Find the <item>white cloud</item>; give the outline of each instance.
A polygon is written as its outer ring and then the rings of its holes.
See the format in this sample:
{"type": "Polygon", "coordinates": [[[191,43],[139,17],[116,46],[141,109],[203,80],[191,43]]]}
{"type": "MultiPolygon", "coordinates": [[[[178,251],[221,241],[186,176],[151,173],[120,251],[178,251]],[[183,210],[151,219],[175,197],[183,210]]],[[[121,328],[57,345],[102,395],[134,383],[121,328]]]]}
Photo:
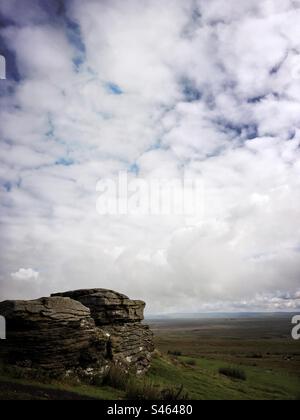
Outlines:
{"type": "Polygon", "coordinates": [[[11,274],[11,276],[13,279],[25,281],[36,280],[39,278],[39,273],[36,271],[30,268],[28,269],[21,268],[16,272],[11,274]]]}
{"type": "MultiPolygon", "coordinates": [[[[15,53],[21,79],[10,84],[9,95],[0,97],[0,213],[1,225],[0,294],[4,298],[36,297],[65,289],[88,287],[108,287],[145,299],[151,311],[218,309],[235,308],[288,309],[287,300],[280,298],[286,293],[293,297],[299,292],[300,142],[299,131],[300,89],[296,71],[299,61],[299,2],[290,0],[211,1],[152,0],[70,1],[65,14],[53,6],[51,17],[38,1],[28,0],[26,11],[18,10],[15,2],[1,1],[0,10],[8,20],[0,32],[8,48],[15,53]],[[180,217],[100,217],[96,211],[96,184],[99,179],[115,176],[118,171],[134,168],[145,178],[174,178],[185,173],[203,180],[205,213],[188,219],[180,217]],[[37,267],[43,272],[43,282],[33,269],[23,269],[10,276],[17,267],[37,267]]],[[[299,301],[291,298],[291,308],[295,309],[299,301]]]]}

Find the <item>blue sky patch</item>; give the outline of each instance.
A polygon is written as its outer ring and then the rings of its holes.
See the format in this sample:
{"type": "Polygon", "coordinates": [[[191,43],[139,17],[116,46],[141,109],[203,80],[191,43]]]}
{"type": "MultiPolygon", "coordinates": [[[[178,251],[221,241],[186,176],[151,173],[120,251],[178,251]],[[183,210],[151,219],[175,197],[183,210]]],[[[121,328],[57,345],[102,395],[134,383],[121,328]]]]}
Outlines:
{"type": "Polygon", "coordinates": [[[71,166],[75,163],[73,159],[66,157],[68,158],[61,158],[56,161],[55,164],[59,166],[71,166]]]}
{"type": "Polygon", "coordinates": [[[226,134],[229,134],[235,137],[240,137],[247,140],[251,140],[257,138],[258,136],[258,126],[255,124],[237,124],[221,119],[222,120],[215,121],[220,131],[226,134]]]}
{"type": "Polygon", "coordinates": [[[263,100],[268,96],[266,95],[260,95],[258,96],[252,97],[247,100],[247,103],[252,104],[260,103],[263,100]]]}
{"type": "Polygon", "coordinates": [[[185,98],[185,101],[188,102],[196,102],[201,100],[202,98],[202,93],[195,85],[191,80],[187,79],[183,79],[181,82],[182,88],[182,92],[185,98]]]}
{"type": "Polygon", "coordinates": [[[12,184],[9,182],[4,182],[3,186],[6,192],[10,192],[12,189],[12,184]]]}
{"type": "Polygon", "coordinates": [[[135,163],[133,164],[129,167],[129,172],[134,174],[137,175],[139,174],[140,169],[139,165],[138,165],[135,163]]]}
{"type": "Polygon", "coordinates": [[[48,115],[48,128],[49,126],[47,133],[46,131],[46,136],[49,138],[54,136],[55,129],[54,126],[52,119],[50,115],[48,115]]]}
{"type": "Polygon", "coordinates": [[[122,95],[123,93],[123,91],[120,86],[114,83],[110,82],[109,81],[106,85],[106,88],[108,92],[114,95],[122,95]]]}
{"type": "Polygon", "coordinates": [[[74,48],[75,52],[75,55],[73,59],[73,63],[75,67],[76,70],[79,71],[81,66],[86,60],[86,48],[82,38],[80,26],[75,22],[67,18],[66,19],[66,31],[67,37],[70,43],[74,48]]]}

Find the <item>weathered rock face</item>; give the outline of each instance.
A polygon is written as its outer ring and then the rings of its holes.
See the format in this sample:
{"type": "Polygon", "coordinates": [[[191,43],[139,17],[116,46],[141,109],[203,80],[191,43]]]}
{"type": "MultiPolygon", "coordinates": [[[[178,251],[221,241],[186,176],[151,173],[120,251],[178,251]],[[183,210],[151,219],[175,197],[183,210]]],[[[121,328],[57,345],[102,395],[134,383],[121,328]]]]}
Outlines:
{"type": "Polygon", "coordinates": [[[91,314],[97,326],[116,324],[140,322],[144,319],[144,313],[145,303],[141,301],[131,300],[126,296],[110,290],[102,289],[89,289],[85,290],[81,290],[51,295],[54,296],[68,297],[80,302],[91,310],[91,314]]]}
{"type": "Polygon", "coordinates": [[[152,333],[148,326],[142,324],[145,302],[131,300],[127,297],[118,293],[102,289],[94,289],[62,293],[51,297],[32,301],[8,301],[0,303],[0,314],[6,318],[7,326],[7,340],[1,342],[0,356],[6,363],[32,369],[42,369],[57,375],[65,374],[70,371],[81,376],[94,376],[104,375],[112,364],[118,364],[126,370],[132,370],[139,374],[145,372],[150,366],[151,354],[154,350],[152,333]]]}
{"type": "Polygon", "coordinates": [[[90,289],[56,294],[52,296],[68,297],[78,301],[91,310],[91,315],[95,322],[97,327],[108,337],[107,347],[109,356],[114,362],[127,368],[133,368],[136,372],[141,373],[145,371],[149,366],[151,358],[151,354],[154,350],[153,341],[153,335],[148,326],[142,324],[141,322],[144,318],[144,312],[145,304],[143,301],[131,300],[126,296],[110,290],[100,289],[90,289]]]}
{"type": "Polygon", "coordinates": [[[109,346],[109,353],[111,354],[111,358],[119,365],[124,367],[124,369],[133,367],[137,373],[141,373],[146,372],[150,365],[152,352],[154,351],[153,340],[153,335],[148,326],[139,324],[133,324],[115,325],[111,327],[107,326],[105,329],[106,333],[110,335],[109,346]]]}
{"type": "Polygon", "coordinates": [[[78,302],[67,298],[43,298],[35,301],[8,301],[0,304],[0,313],[6,318],[7,328],[7,340],[1,343],[6,361],[11,364],[16,364],[21,367],[40,368],[47,370],[52,370],[58,373],[68,369],[80,367],[81,359],[87,354],[96,334],[95,324],[88,309],[78,302]]]}

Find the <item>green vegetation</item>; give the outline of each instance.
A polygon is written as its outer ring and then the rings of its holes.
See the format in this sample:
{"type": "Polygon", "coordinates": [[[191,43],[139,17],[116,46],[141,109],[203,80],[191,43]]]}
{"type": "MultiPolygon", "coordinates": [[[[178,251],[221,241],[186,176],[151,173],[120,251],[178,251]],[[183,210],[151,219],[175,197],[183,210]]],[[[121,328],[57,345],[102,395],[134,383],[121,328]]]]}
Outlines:
{"type": "Polygon", "coordinates": [[[182,356],[182,352],[180,351],[173,351],[169,350],[168,353],[168,355],[175,356],[182,356]]]}
{"type": "MultiPolygon", "coordinates": [[[[77,385],[57,382],[53,381],[49,384],[10,378],[6,376],[0,375],[0,384],[8,382],[15,385],[22,385],[32,387],[11,395],[0,392],[0,399],[51,399],[51,391],[59,391],[58,395],[67,399],[76,399],[85,398],[105,400],[118,399],[127,399],[134,400],[147,399],[151,400],[156,399],[172,400],[181,399],[220,400],[293,400],[299,399],[300,382],[298,377],[286,373],[270,371],[255,367],[245,367],[246,380],[239,380],[230,378],[220,373],[222,369],[233,369],[230,365],[224,368],[224,362],[199,358],[195,358],[193,365],[189,363],[191,359],[184,356],[173,359],[166,355],[156,354],[151,368],[146,378],[133,379],[116,378],[120,374],[113,373],[102,386],[77,385]],[[67,393],[74,393],[73,397],[67,393]]],[[[237,372],[241,369],[237,367],[237,372]]]]}
{"type": "Polygon", "coordinates": [[[225,319],[175,320],[154,321],[151,326],[155,334],[156,347],[163,353],[167,353],[174,349],[182,355],[192,358],[202,358],[210,360],[222,360],[232,366],[243,366],[258,367],[270,371],[280,371],[285,374],[289,373],[300,376],[300,341],[296,341],[291,338],[291,317],[277,315],[278,317],[247,318],[225,319]]]}
{"type": "Polygon", "coordinates": [[[186,361],[186,364],[190,366],[197,366],[197,363],[195,359],[190,359],[186,361]]]}
{"type": "Polygon", "coordinates": [[[118,390],[105,386],[98,387],[81,384],[76,385],[71,383],[64,383],[56,381],[49,381],[47,384],[27,379],[17,379],[11,376],[0,374],[0,400],[73,400],[88,399],[105,400],[124,399],[124,393],[118,391],[118,390]]]}
{"type": "Polygon", "coordinates": [[[246,374],[243,370],[235,368],[230,367],[226,367],[224,368],[220,368],[219,371],[220,374],[228,377],[234,379],[245,381],[247,380],[247,378],[246,374]]]}
{"type": "Polygon", "coordinates": [[[135,377],[133,377],[127,374],[121,369],[116,367],[112,367],[109,372],[107,376],[104,380],[104,384],[124,392],[125,399],[132,400],[154,400],[161,399],[161,389],[153,384],[145,378],[139,380],[135,377]]]}
{"type": "Polygon", "coordinates": [[[117,369],[112,369],[105,380],[92,386],[78,383],[70,380],[64,384],[51,379],[45,380],[37,376],[34,380],[29,380],[14,370],[4,368],[0,369],[0,399],[95,399],[110,400],[115,399],[148,400],[159,399],[171,401],[181,399],[218,400],[300,400],[300,343],[290,340],[288,327],[284,329],[282,323],[252,320],[201,321],[176,321],[153,326],[158,350],[155,354],[151,368],[146,377],[134,378],[117,369]]]}
{"type": "Polygon", "coordinates": [[[176,387],[174,385],[167,387],[158,381],[150,379],[148,376],[136,379],[136,376],[132,376],[125,373],[120,368],[112,367],[104,380],[104,384],[114,388],[125,392],[125,398],[129,400],[161,400],[174,401],[188,399],[188,394],[184,392],[184,386],[176,387]]]}
{"type": "MultiPolygon", "coordinates": [[[[290,399],[294,400],[299,397],[300,381],[298,377],[280,372],[272,372],[255,367],[245,367],[246,381],[233,380],[219,373],[220,369],[224,368],[224,362],[199,358],[194,358],[196,366],[189,366],[186,362],[191,359],[183,356],[176,361],[169,359],[165,356],[155,358],[149,374],[153,381],[157,381],[164,384],[173,383],[181,383],[192,399],[207,400],[280,400],[290,399]]],[[[226,368],[233,368],[229,364],[226,368]]]]}

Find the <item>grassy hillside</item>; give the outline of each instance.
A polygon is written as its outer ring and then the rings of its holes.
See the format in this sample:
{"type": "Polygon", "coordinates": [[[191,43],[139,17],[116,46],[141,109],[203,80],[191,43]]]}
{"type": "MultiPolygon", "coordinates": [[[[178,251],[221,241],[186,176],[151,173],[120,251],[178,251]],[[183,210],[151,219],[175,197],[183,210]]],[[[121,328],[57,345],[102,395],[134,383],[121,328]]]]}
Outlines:
{"type": "MultiPolygon", "coordinates": [[[[152,388],[161,389],[177,389],[182,384],[184,388],[184,394],[188,394],[190,399],[207,400],[238,400],[289,399],[294,400],[300,398],[300,379],[290,374],[281,372],[272,372],[266,369],[245,366],[246,380],[231,379],[219,373],[220,368],[233,366],[222,361],[211,360],[181,356],[175,358],[164,355],[156,355],[153,361],[152,367],[146,379],[141,379],[139,383],[141,390],[146,384],[152,388]]],[[[126,390],[118,389],[107,386],[95,386],[81,385],[53,382],[49,385],[26,380],[15,379],[4,374],[0,375],[0,399],[48,399],[98,399],[106,400],[126,398],[126,390]]]]}
{"type": "Polygon", "coordinates": [[[152,366],[146,378],[133,379],[119,372],[113,372],[104,385],[92,386],[73,383],[64,383],[52,381],[47,383],[35,382],[21,378],[4,368],[0,372],[0,399],[43,399],[47,400],[66,399],[95,399],[104,400],[174,398],[180,391],[180,397],[201,400],[300,400],[300,342],[292,341],[290,335],[290,326],[287,320],[274,319],[269,321],[256,319],[257,320],[210,320],[159,322],[152,325],[158,350],[153,360],[152,366]]]}
{"type": "Polygon", "coordinates": [[[253,319],[215,319],[189,320],[155,321],[151,326],[155,334],[156,345],[163,353],[167,353],[171,350],[176,350],[185,355],[192,357],[224,361],[230,364],[257,367],[269,370],[287,372],[300,376],[300,341],[293,340],[291,336],[291,318],[283,317],[264,317],[253,319]]]}
{"type": "MultiPolygon", "coordinates": [[[[193,358],[181,356],[175,361],[165,357],[156,358],[149,374],[154,382],[167,385],[171,383],[182,383],[192,399],[207,400],[222,400],[227,399],[231,400],[250,399],[300,399],[300,383],[299,378],[290,374],[281,372],[272,372],[267,369],[263,369],[254,367],[246,367],[242,369],[246,374],[247,379],[244,381],[227,378],[219,373],[219,369],[225,367],[232,367],[232,364],[225,363],[217,360],[209,360],[201,358],[193,358]]],[[[241,366],[237,366],[237,370],[241,370],[241,366]]]]}

